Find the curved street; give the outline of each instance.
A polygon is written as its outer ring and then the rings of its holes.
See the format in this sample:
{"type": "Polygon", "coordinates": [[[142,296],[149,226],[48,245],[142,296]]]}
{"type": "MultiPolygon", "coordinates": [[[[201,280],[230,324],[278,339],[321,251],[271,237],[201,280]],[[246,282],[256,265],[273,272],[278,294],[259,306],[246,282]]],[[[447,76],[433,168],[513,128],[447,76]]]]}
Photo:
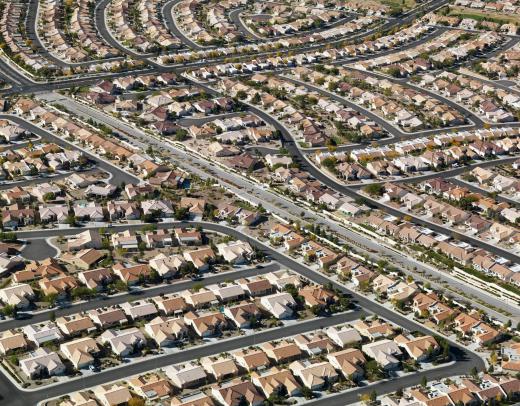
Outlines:
{"type": "MultiPolygon", "coordinates": [[[[184,222],[161,223],[157,225],[161,228],[188,227],[201,227],[205,230],[221,233],[247,242],[263,252],[272,260],[287,268],[291,269],[318,284],[323,285],[330,282],[334,287],[351,296],[353,300],[362,310],[325,318],[314,319],[306,323],[299,323],[279,329],[271,330],[233,340],[222,340],[210,346],[197,347],[167,356],[150,358],[142,362],[131,364],[124,368],[107,371],[60,385],[44,388],[35,392],[24,393],[23,398],[35,403],[44,399],[58,396],[88,387],[106,383],[108,375],[110,380],[122,379],[131,375],[175,363],[198,358],[206,355],[233,350],[252,344],[252,340],[257,343],[354,320],[365,314],[375,314],[410,331],[418,331],[428,334],[432,333],[423,325],[415,322],[349,289],[324,275],[277,251],[235,228],[220,224],[205,222],[183,221],[184,222]]],[[[449,342],[456,357],[457,362],[453,365],[425,371],[392,381],[377,383],[383,387],[395,389],[404,385],[408,382],[420,382],[422,375],[432,379],[449,375],[462,374],[474,367],[483,370],[484,362],[480,357],[457,343],[449,342]]],[[[2,374],[0,378],[0,388],[7,388],[6,394],[0,392],[3,397],[0,401],[0,405],[11,404],[17,406],[24,404],[18,401],[20,391],[2,374]]],[[[18,232],[19,238],[25,239],[44,238],[60,235],[65,236],[77,233],[79,229],[66,229],[62,230],[49,230],[18,232]]],[[[354,392],[346,392],[337,395],[337,405],[349,403],[354,392]]],[[[359,392],[366,389],[360,387],[356,392],[356,398],[359,392]]],[[[314,402],[327,402],[328,398],[314,402]]],[[[143,225],[136,225],[134,229],[139,229],[143,225]]],[[[133,226],[125,226],[126,229],[133,229],[133,226]]]]}

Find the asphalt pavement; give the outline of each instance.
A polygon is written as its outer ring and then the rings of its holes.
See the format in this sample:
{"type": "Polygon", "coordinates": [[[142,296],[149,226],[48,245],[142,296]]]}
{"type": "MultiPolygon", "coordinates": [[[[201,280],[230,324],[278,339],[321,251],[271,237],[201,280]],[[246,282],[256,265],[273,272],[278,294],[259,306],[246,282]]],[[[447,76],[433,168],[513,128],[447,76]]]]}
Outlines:
{"type": "Polygon", "coordinates": [[[38,261],[46,259],[46,258],[55,257],[58,253],[57,249],[53,247],[43,238],[39,239],[35,239],[28,242],[23,248],[20,254],[24,259],[38,261]]]}
{"type": "Polygon", "coordinates": [[[218,284],[229,280],[233,280],[261,275],[278,270],[279,266],[275,263],[265,265],[261,268],[252,267],[244,269],[238,269],[228,272],[216,274],[205,274],[202,280],[197,281],[187,280],[173,280],[171,284],[164,284],[157,286],[144,289],[140,289],[131,293],[121,294],[109,296],[101,296],[98,298],[64,307],[58,307],[41,312],[35,313],[29,319],[21,320],[8,320],[0,322],[0,329],[3,331],[10,329],[20,328],[26,325],[48,321],[51,313],[54,313],[56,318],[69,315],[89,311],[101,307],[107,307],[121,304],[125,302],[136,300],[141,300],[166,294],[177,293],[190,288],[201,283],[205,285],[218,284]]]}
{"type": "Polygon", "coordinates": [[[128,184],[136,184],[141,181],[138,177],[131,174],[114,165],[109,162],[66,140],[22,118],[11,114],[0,114],[0,119],[10,120],[26,130],[60,146],[64,148],[71,149],[81,150],[91,161],[95,162],[98,167],[104,170],[112,175],[109,183],[115,186],[119,186],[123,183],[128,184]]]}
{"type": "MultiPolygon", "coordinates": [[[[127,135],[130,140],[139,148],[144,149],[149,145],[166,152],[170,155],[175,164],[191,173],[198,175],[202,180],[213,179],[218,179],[219,183],[227,189],[236,194],[255,204],[262,204],[265,209],[291,221],[304,221],[318,225],[324,229],[329,229],[338,235],[343,242],[354,246],[362,253],[367,251],[376,261],[382,257],[397,265],[402,267],[403,271],[418,278],[417,270],[426,275],[433,275],[449,285],[453,286],[468,295],[479,298],[481,302],[475,302],[475,306],[483,310],[498,320],[507,321],[508,317],[501,313],[494,310],[494,308],[503,309],[513,314],[518,310],[485,291],[468,285],[464,287],[462,283],[446,273],[421,263],[409,256],[404,256],[400,253],[383,246],[378,242],[353,231],[348,227],[323,215],[316,214],[297,202],[258,187],[255,183],[232,171],[226,170],[203,158],[185,152],[167,142],[160,141],[125,123],[97,110],[84,105],[69,98],[61,97],[60,102],[66,105],[69,110],[86,118],[92,118],[127,135]],[[489,303],[493,308],[481,303],[489,303]],[[304,210],[306,215],[301,215],[304,210]]],[[[447,290],[449,294],[462,301],[467,300],[469,296],[462,296],[452,290],[447,290]]],[[[432,280],[432,285],[444,291],[442,286],[432,280]]]]}

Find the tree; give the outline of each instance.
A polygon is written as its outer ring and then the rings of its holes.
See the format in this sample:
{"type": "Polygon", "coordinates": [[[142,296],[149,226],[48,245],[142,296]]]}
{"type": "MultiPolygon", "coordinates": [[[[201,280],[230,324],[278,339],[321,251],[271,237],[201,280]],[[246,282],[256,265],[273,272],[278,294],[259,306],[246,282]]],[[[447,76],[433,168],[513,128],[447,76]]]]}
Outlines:
{"type": "Polygon", "coordinates": [[[478,371],[476,367],[474,367],[470,370],[470,374],[476,381],[478,378],[478,371]]]}
{"type": "Polygon", "coordinates": [[[49,314],[49,321],[54,322],[56,319],[56,315],[54,311],[51,311],[49,314]]]}
{"type": "Polygon", "coordinates": [[[66,223],[71,226],[73,226],[73,227],[77,225],[77,221],[75,216],[73,214],[69,214],[66,219],[66,223]]]}
{"type": "Polygon", "coordinates": [[[375,183],[371,183],[373,184],[367,185],[364,189],[364,191],[368,194],[372,196],[382,196],[384,192],[384,188],[381,184],[375,183]]]}
{"type": "Polygon", "coordinates": [[[48,192],[43,195],[43,200],[46,202],[51,201],[55,199],[55,194],[52,192],[48,192]]]}
{"type": "Polygon", "coordinates": [[[17,310],[16,306],[11,305],[7,304],[1,310],[1,312],[4,316],[8,317],[12,317],[16,316],[17,310]]]}
{"type": "Polygon", "coordinates": [[[492,351],[489,358],[489,363],[493,366],[495,366],[496,365],[498,360],[498,356],[496,352],[497,351],[492,351]]]}
{"type": "Polygon", "coordinates": [[[301,389],[301,392],[304,397],[304,398],[308,400],[313,398],[314,396],[314,395],[313,391],[309,388],[305,386],[304,385],[301,389]]]}
{"type": "Polygon", "coordinates": [[[421,386],[424,388],[426,388],[428,381],[427,382],[427,377],[425,376],[423,376],[421,380],[421,386]]]}
{"type": "Polygon", "coordinates": [[[359,400],[363,403],[367,405],[369,405],[371,402],[370,394],[369,393],[365,393],[359,396],[359,400]]]}
{"type": "Polygon", "coordinates": [[[50,293],[44,297],[44,300],[49,303],[49,304],[52,308],[55,304],[57,300],[58,296],[56,293],[50,293]]]}
{"type": "Polygon", "coordinates": [[[128,402],[128,406],[143,406],[145,405],[145,401],[143,399],[139,398],[132,397],[128,402]]]}

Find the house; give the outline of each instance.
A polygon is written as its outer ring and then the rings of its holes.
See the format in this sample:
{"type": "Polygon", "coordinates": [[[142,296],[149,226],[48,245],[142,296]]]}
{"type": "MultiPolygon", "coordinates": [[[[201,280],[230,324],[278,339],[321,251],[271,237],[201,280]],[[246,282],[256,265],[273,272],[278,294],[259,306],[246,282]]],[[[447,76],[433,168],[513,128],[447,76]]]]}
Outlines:
{"type": "Polygon", "coordinates": [[[156,316],[158,312],[156,306],[151,302],[145,301],[141,301],[125,302],[119,305],[122,310],[123,310],[130,320],[149,319],[156,316]]]}
{"type": "Polygon", "coordinates": [[[67,293],[74,289],[79,285],[77,280],[73,276],[65,275],[50,279],[44,278],[39,281],[39,285],[41,292],[45,295],[57,295],[58,299],[65,297],[67,293]]]}
{"type": "Polygon", "coordinates": [[[325,331],[329,338],[337,345],[342,348],[350,344],[358,343],[362,341],[362,338],[357,330],[351,327],[344,326],[340,328],[336,327],[331,327],[326,329],[325,331]]]}
{"type": "Polygon", "coordinates": [[[30,342],[34,343],[38,347],[47,342],[56,341],[60,341],[64,338],[58,327],[52,322],[44,322],[46,323],[28,325],[23,327],[22,330],[25,335],[30,342]]]}
{"type": "Polygon", "coordinates": [[[217,335],[223,330],[228,328],[227,320],[223,314],[219,312],[213,312],[203,313],[199,314],[194,312],[190,312],[185,315],[185,320],[186,324],[192,327],[195,331],[199,337],[208,337],[217,335]]]}
{"type": "Polygon", "coordinates": [[[168,295],[153,297],[152,299],[161,313],[166,316],[174,314],[176,315],[184,313],[188,308],[187,304],[183,297],[173,294],[168,295]]]}
{"type": "Polygon", "coordinates": [[[171,365],[162,369],[166,375],[171,381],[175,387],[182,389],[200,386],[206,382],[207,376],[204,370],[201,366],[194,363],[189,362],[181,365],[171,365]]]}
{"type": "Polygon", "coordinates": [[[223,283],[219,285],[216,284],[212,285],[208,285],[206,288],[214,293],[217,298],[220,302],[227,302],[239,300],[245,298],[245,292],[240,285],[231,283],[223,283]]]}
{"type": "Polygon", "coordinates": [[[286,285],[292,285],[298,289],[302,284],[299,275],[293,273],[288,270],[279,270],[281,271],[269,272],[263,276],[274,286],[279,290],[283,290],[286,285]]]}
{"type": "Polygon", "coordinates": [[[202,242],[202,236],[200,232],[194,229],[176,228],[174,231],[176,238],[180,245],[200,245],[202,242]]]}
{"type": "Polygon", "coordinates": [[[412,310],[416,313],[420,315],[426,311],[428,313],[428,309],[438,301],[437,295],[433,294],[418,293],[420,294],[415,295],[412,302],[412,310]]]}
{"type": "Polygon", "coordinates": [[[138,236],[129,230],[125,230],[125,231],[112,234],[110,237],[112,246],[116,249],[119,249],[129,251],[134,251],[138,250],[139,244],[138,236]]]}
{"type": "Polygon", "coordinates": [[[212,249],[210,247],[189,251],[185,251],[183,254],[185,259],[193,264],[197,270],[202,271],[209,269],[210,263],[216,258],[215,254],[212,249]]]}
{"type": "Polygon", "coordinates": [[[12,330],[5,330],[0,336],[0,354],[6,355],[14,351],[23,350],[27,348],[28,344],[23,334],[23,333],[16,332],[12,330]]]}
{"type": "Polygon", "coordinates": [[[234,323],[239,329],[249,328],[253,319],[255,322],[261,319],[262,315],[259,308],[253,303],[244,302],[234,306],[226,307],[224,310],[224,315],[234,323]]]}
{"type": "Polygon", "coordinates": [[[339,376],[331,363],[327,361],[312,363],[307,360],[302,361],[295,361],[290,364],[289,367],[293,374],[302,381],[303,385],[313,390],[320,390],[325,385],[329,383],[333,383],[338,380],[339,376]]]}
{"type": "Polygon", "coordinates": [[[207,307],[218,304],[217,298],[213,291],[204,288],[193,292],[188,290],[180,292],[180,296],[185,300],[187,304],[194,308],[202,308],[207,307]]]}
{"type": "Polygon", "coordinates": [[[60,403],[60,406],[98,406],[98,402],[92,397],[88,393],[82,392],[74,392],[67,395],[69,399],[60,403]]]}
{"type": "Polygon", "coordinates": [[[249,297],[253,297],[262,296],[274,293],[274,288],[268,280],[263,278],[257,278],[250,280],[243,279],[239,279],[237,282],[242,288],[249,297]]]}
{"type": "Polygon", "coordinates": [[[268,398],[282,394],[290,396],[295,396],[299,395],[301,391],[301,387],[292,374],[291,371],[274,367],[262,373],[254,372],[251,375],[251,380],[253,384],[261,389],[264,395],[268,398]]]}
{"type": "Polygon", "coordinates": [[[267,357],[275,362],[280,364],[293,361],[300,358],[303,354],[300,348],[294,342],[290,342],[285,340],[273,342],[267,342],[261,345],[261,349],[266,353],[267,357]]]}
{"type": "Polygon", "coordinates": [[[124,282],[129,285],[134,285],[139,283],[149,277],[151,272],[151,267],[147,264],[140,264],[132,266],[126,266],[118,262],[112,269],[114,274],[120,278],[124,282]]]}
{"type": "Polygon", "coordinates": [[[144,216],[150,216],[158,218],[164,218],[173,217],[175,212],[172,205],[170,201],[158,200],[146,200],[141,202],[141,206],[144,216]]]}
{"type": "Polygon", "coordinates": [[[320,354],[324,352],[326,353],[330,352],[336,348],[333,343],[325,334],[319,333],[312,334],[311,332],[307,334],[299,334],[293,337],[293,341],[300,349],[306,353],[311,356],[320,354]]]}
{"type": "Polygon", "coordinates": [[[87,248],[74,253],[65,253],[60,257],[63,261],[83,270],[88,270],[102,259],[106,255],[100,251],[95,249],[87,248]]]}
{"type": "Polygon", "coordinates": [[[89,337],[86,337],[67,342],[60,345],[60,351],[66,356],[76,369],[83,369],[93,364],[95,355],[99,352],[99,348],[97,342],[93,339],[89,337]]]}
{"type": "Polygon", "coordinates": [[[179,207],[188,209],[189,217],[190,215],[190,220],[195,220],[199,221],[202,220],[206,203],[204,199],[200,199],[189,197],[181,197],[179,207]]]}
{"type": "Polygon", "coordinates": [[[22,372],[30,379],[36,379],[42,377],[61,375],[65,372],[66,368],[57,353],[44,348],[39,348],[33,352],[26,358],[19,361],[19,365],[22,372]]]}
{"type": "Polygon", "coordinates": [[[212,398],[203,392],[198,392],[200,393],[190,394],[183,397],[176,397],[172,398],[171,402],[171,406],[216,406],[212,398]]]}
{"type": "Polygon", "coordinates": [[[293,316],[293,309],[296,305],[296,302],[290,294],[285,292],[281,292],[266,296],[263,296],[260,300],[260,304],[269,312],[275,317],[279,319],[285,319],[289,318],[293,316]]]}
{"type": "Polygon", "coordinates": [[[298,294],[303,297],[303,298],[307,307],[312,307],[316,306],[321,307],[326,307],[332,304],[337,300],[337,296],[332,292],[322,288],[318,286],[309,285],[299,290],[298,294]]]}
{"type": "Polygon", "coordinates": [[[334,368],[342,373],[344,377],[355,381],[362,378],[364,374],[363,366],[366,362],[366,359],[361,351],[356,348],[350,348],[340,351],[328,354],[327,359],[334,368]]]}
{"type": "Polygon", "coordinates": [[[222,243],[217,244],[217,248],[219,255],[222,255],[224,259],[228,262],[232,264],[242,264],[248,262],[252,256],[254,252],[252,248],[249,243],[241,241],[234,241],[236,242],[222,243]]]}
{"type": "Polygon", "coordinates": [[[138,396],[145,399],[149,402],[167,397],[172,394],[173,388],[170,382],[166,379],[152,373],[140,376],[129,380],[130,387],[135,391],[138,396]]]}
{"type": "Polygon", "coordinates": [[[410,357],[419,362],[424,362],[431,358],[432,354],[434,354],[441,348],[435,339],[435,338],[429,335],[418,337],[409,336],[401,335],[397,336],[394,340],[401,348],[404,348],[410,357]]]}
{"type": "Polygon", "coordinates": [[[132,354],[141,348],[146,344],[146,339],[141,331],[137,328],[133,327],[125,330],[117,330],[109,329],[102,333],[100,337],[101,344],[109,344],[113,353],[121,357],[125,357],[132,354]]]}
{"type": "Polygon", "coordinates": [[[237,364],[249,372],[259,369],[264,369],[270,365],[270,361],[266,354],[263,350],[249,348],[236,351],[231,354],[237,364]]]}
{"type": "Polygon", "coordinates": [[[76,315],[64,316],[60,317],[56,319],[56,324],[65,336],[71,337],[85,333],[89,334],[95,331],[96,327],[93,322],[91,318],[86,315],[80,314],[74,314],[76,315]]]}
{"type": "Polygon", "coordinates": [[[127,387],[122,385],[114,384],[110,384],[106,385],[102,385],[98,386],[93,390],[94,394],[103,406],[126,405],[131,398],[132,400],[132,395],[127,387]]]}
{"type": "Polygon", "coordinates": [[[96,268],[98,269],[88,270],[78,273],[78,277],[79,281],[85,285],[90,289],[97,290],[101,290],[112,281],[112,271],[108,268],[96,268]]]}
{"type": "Polygon", "coordinates": [[[153,258],[149,260],[149,264],[152,269],[156,271],[161,277],[166,278],[171,278],[178,274],[181,268],[186,262],[181,255],[175,254],[167,256],[163,253],[160,253],[153,258]]]}
{"type": "Polygon", "coordinates": [[[13,306],[19,309],[23,309],[29,306],[31,301],[34,297],[34,292],[31,286],[27,284],[14,284],[16,285],[9,286],[0,290],[0,298],[5,305],[13,306]]]}
{"type": "Polygon", "coordinates": [[[217,382],[223,381],[238,375],[238,368],[235,362],[230,358],[222,356],[209,356],[201,359],[200,363],[202,367],[203,367],[207,374],[211,375],[217,382]]]}
{"type": "Polygon", "coordinates": [[[188,330],[182,318],[169,318],[158,316],[151,320],[149,323],[145,324],[144,328],[147,335],[156,342],[159,347],[165,347],[170,346],[185,338],[188,334],[188,330]]]}
{"type": "Polygon", "coordinates": [[[76,204],[73,206],[74,216],[78,219],[82,221],[100,222],[104,221],[105,216],[103,207],[99,204],[95,202],[82,202],[76,204]]]}
{"type": "Polygon", "coordinates": [[[218,402],[224,406],[262,406],[266,398],[260,394],[252,382],[248,381],[235,380],[221,385],[216,385],[212,387],[211,392],[212,395],[218,402]]]}
{"type": "Polygon", "coordinates": [[[88,311],[88,315],[92,320],[99,328],[104,329],[114,326],[121,326],[128,323],[128,320],[125,314],[121,309],[117,308],[99,308],[88,311]]]}
{"type": "Polygon", "coordinates": [[[151,231],[152,232],[146,232],[144,236],[144,241],[148,248],[160,248],[172,246],[174,241],[171,234],[168,230],[162,229],[151,231]]]}
{"type": "Polygon", "coordinates": [[[67,222],[68,218],[68,207],[64,205],[44,205],[39,208],[39,214],[41,222],[44,223],[59,222],[57,223],[63,224],[67,222]]]}
{"type": "Polygon", "coordinates": [[[363,345],[361,350],[370,357],[376,360],[380,366],[386,370],[392,370],[398,368],[400,363],[399,357],[401,357],[402,353],[398,346],[394,341],[388,339],[385,339],[363,345]]]}
{"type": "Polygon", "coordinates": [[[89,229],[74,236],[69,237],[67,243],[67,247],[69,251],[76,251],[84,249],[102,249],[102,240],[100,235],[98,231],[93,229],[89,229]]]}
{"type": "Polygon", "coordinates": [[[366,337],[372,341],[376,340],[380,338],[389,336],[389,335],[393,334],[393,329],[391,325],[383,321],[378,320],[370,321],[366,321],[360,320],[353,323],[353,327],[363,336],[366,337]]]}

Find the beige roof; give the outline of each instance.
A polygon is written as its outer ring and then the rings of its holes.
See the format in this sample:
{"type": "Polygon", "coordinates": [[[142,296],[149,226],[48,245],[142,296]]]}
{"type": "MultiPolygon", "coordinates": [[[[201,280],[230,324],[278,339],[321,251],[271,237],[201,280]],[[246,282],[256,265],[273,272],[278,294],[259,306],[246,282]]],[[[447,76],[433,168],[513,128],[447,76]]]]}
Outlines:
{"type": "Polygon", "coordinates": [[[18,333],[11,330],[6,330],[2,335],[0,339],[0,351],[4,354],[12,350],[24,348],[27,346],[27,343],[23,334],[24,333],[18,333]]]}

